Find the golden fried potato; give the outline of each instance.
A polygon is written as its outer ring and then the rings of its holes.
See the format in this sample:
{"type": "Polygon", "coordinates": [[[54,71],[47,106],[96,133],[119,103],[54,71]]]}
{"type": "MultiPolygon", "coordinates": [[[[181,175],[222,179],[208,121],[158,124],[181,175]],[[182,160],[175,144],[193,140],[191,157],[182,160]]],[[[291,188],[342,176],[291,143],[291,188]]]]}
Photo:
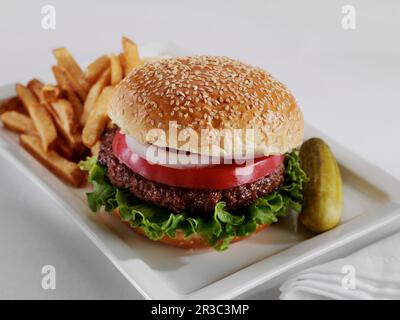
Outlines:
{"type": "Polygon", "coordinates": [[[83,108],[83,112],[80,119],[80,123],[83,127],[84,126],[90,113],[94,106],[98,98],[104,87],[106,87],[110,82],[110,74],[111,72],[109,67],[107,70],[103,72],[103,73],[99,79],[91,88],[88,95],[83,108]]]}
{"type": "Polygon", "coordinates": [[[52,150],[48,151],[43,151],[41,141],[39,136],[22,134],[20,137],[20,144],[30,153],[46,167],[55,174],[66,181],[72,185],[76,187],[80,186],[84,183],[85,179],[85,175],[79,168],[77,164],[66,159],[62,157],[56,152],[52,150]]]}
{"type": "Polygon", "coordinates": [[[104,88],[97,101],[94,107],[90,113],[82,132],[82,140],[84,145],[90,148],[98,141],[103,133],[109,119],[107,113],[109,104],[112,97],[114,91],[114,87],[110,86],[104,88]]]}
{"type": "Polygon", "coordinates": [[[42,142],[43,150],[47,151],[51,149],[57,139],[57,131],[53,122],[51,116],[44,106],[41,105],[33,93],[30,89],[20,84],[16,84],[16,91],[18,96],[28,111],[42,142]]]}
{"type": "Polygon", "coordinates": [[[106,69],[110,67],[110,60],[109,56],[106,55],[102,55],[102,56],[96,59],[96,60],[89,64],[84,73],[86,80],[91,85],[96,82],[101,75],[106,69]]]}
{"type": "Polygon", "coordinates": [[[35,134],[37,135],[38,133],[32,120],[27,115],[19,113],[20,112],[14,111],[9,111],[0,115],[0,118],[5,128],[12,131],[19,132],[17,133],[35,134]]]}
{"type": "Polygon", "coordinates": [[[137,45],[131,40],[126,37],[122,37],[122,45],[125,63],[125,76],[132,70],[141,64],[141,61],[139,55],[139,51],[137,45]]]}

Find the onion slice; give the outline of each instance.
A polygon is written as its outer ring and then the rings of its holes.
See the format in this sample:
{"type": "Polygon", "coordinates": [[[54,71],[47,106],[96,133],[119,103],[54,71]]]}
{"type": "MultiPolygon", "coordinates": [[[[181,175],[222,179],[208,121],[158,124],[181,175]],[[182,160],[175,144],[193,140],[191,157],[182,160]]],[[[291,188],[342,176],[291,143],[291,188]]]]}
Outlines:
{"type": "Polygon", "coordinates": [[[207,156],[194,153],[160,147],[154,145],[141,143],[131,136],[124,135],[126,144],[131,151],[145,159],[152,164],[156,164],[168,167],[181,169],[186,168],[193,168],[208,167],[223,164],[230,164],[235,161],[227,158],[207,156]]]}

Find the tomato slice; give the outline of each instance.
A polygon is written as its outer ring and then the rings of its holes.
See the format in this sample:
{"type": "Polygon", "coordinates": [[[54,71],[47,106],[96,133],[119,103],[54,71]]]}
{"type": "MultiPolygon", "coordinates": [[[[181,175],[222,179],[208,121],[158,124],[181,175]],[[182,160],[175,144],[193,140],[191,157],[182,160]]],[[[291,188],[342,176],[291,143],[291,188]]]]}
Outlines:
{"type": "Polygon", "coordinates": [[[112,146],[114,153],[120,161],[130,168],[134,172],[144,177],[149,180],[168,185],[178,187],[197,189],[225,189],[244,184],[253,182],[271,173],[281,166],[284,160],[284,156],[273,156],[258,158],[251,164],[225,164],[202,167],[178,168],[149,163],[147,160],[134,153],[127,145],[125,137],[122,133],[117,132],[114,138],[112,146]]]}

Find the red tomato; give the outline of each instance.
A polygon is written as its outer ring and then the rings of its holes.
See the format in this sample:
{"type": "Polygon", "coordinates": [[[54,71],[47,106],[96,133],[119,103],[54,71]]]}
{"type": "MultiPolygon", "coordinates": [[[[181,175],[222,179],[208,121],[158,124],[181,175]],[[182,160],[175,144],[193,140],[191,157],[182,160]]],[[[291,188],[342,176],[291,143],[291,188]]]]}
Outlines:
{"type": "Polygon", "coordinates": [[[254,163],[241,165],[233,164],[225,164],[203,167],[181,168],[166,167],[162,165],[149,163],[147,160],[137,155],[127,146],[124,135],[119,132],[115,136],[112,147],[114,153],[118,159],[130,168],[134,172],[144,177],[149,180],[172,186],[196,189],[225,189],[244,184],[253,182],[271,173],[280,166],[281,166],[284,160],[284,156],[271,156],[254,159],[254,163]]]}

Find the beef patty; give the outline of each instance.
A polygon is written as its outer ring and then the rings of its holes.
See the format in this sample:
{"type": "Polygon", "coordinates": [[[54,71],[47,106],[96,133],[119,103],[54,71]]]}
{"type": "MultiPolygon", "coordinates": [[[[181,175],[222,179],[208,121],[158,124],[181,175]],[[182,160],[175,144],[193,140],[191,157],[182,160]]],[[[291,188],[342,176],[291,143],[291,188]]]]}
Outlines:
{"type": "Polygon", "coordinates": [[[270,174],[254,182],[222,190],[204,189],[193,189],[170,186],[156,182],[148,180],[142,176],[132,171],[115,156],[112,150],[112,142],[116,132],[118,129],[115,127],[108,130],[103,138],[98,158],[99,162],[103,165],[107,166],[107,175],[112,184],[120,188],[128,189],[134,196],[147,202],[168,208],[177,213],[181,212],[202,213],[211,212],[219,201],[225,201],[227,209],[234,209],[240,206],[252,204],[254,200],[271,192],[282,184],[284,179],[284,164],[270,174]]]}

